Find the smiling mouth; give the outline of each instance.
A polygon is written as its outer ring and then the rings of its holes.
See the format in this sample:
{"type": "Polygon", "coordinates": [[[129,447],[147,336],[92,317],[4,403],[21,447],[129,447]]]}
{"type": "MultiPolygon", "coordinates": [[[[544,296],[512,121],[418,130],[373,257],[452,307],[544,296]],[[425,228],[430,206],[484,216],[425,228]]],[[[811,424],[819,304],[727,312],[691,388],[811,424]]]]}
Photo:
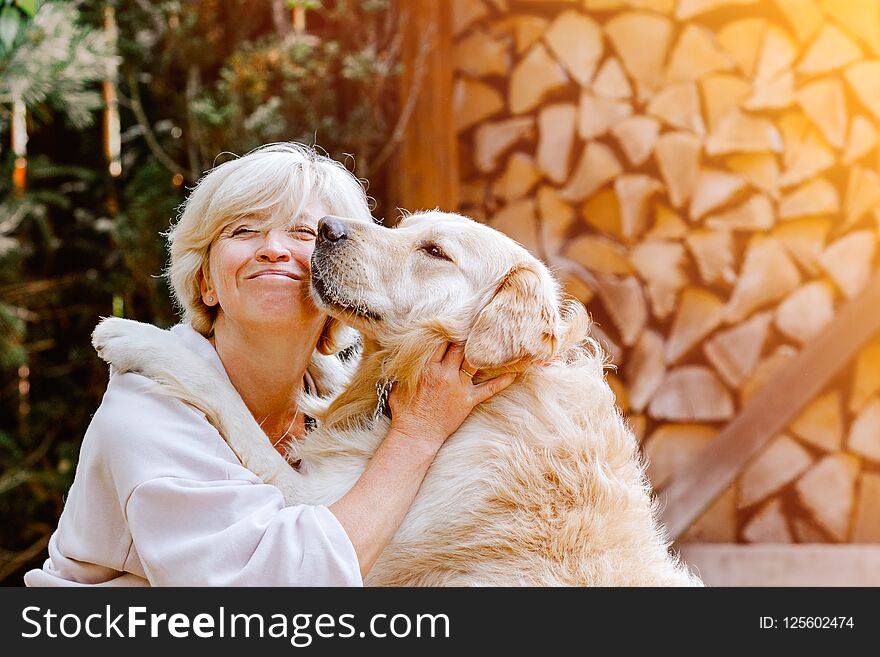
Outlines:
{"type": "Polygon", "coordinates": [[[351,300],[339,296],[337,293],[329,291],[326,284],[321,277],[312,275],[312,289],[321,302],[330,309],[340,310],[346,313],[375,321],[381,321],[381,316],[376,313],[361,303],[357,303],[351,300]]]}
{"type": "Polygon", "coordinates": [[[249,280],[268,277],[277,278],[285,278],[293,280],[301,280],[301,278],[292,272],[278,271],[262,271],[264,272],[259,272],[248,277],[249,280]]]}

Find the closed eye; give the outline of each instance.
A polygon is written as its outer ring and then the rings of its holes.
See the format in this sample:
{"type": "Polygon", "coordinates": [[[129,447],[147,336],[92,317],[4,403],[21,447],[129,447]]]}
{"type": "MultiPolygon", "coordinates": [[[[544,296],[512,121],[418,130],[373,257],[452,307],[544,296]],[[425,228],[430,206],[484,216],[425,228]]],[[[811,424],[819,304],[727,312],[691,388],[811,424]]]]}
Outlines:
{"type": "Polygon", "coordinates": [[[452,262],[454,261],[436,244],[431,242],[420,245],[420,250],[432,257],[452,262]]]}
{"type": "Polygon", "coordinates": [[[234,229],[231,234],[232,236],[236,236],[249,234],[258,232],[246,226],[241,226],[234,229]]]}

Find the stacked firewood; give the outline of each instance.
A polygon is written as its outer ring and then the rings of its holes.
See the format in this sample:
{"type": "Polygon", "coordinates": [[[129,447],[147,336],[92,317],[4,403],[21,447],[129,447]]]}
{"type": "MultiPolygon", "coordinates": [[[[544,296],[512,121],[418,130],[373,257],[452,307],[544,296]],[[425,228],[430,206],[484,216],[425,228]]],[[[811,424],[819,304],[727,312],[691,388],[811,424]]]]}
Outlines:
{"type": "MultiPolygon", "coordinates": [[[[618,366],[608,378],[642,445],[655,488],[669,481],[831,320],[842,303],[858,294],[875,269],[880,208],[877,141],[880,118],[880,0],[453,0],[455,82],[452,100],[460,151],[461,211],[504,231],[558,269],[571,292],[585,303],[596,321],[595,333],[618,366]]],[[[880,542],[880,336],[747,465],[738,479],[685,534],[684,541],[880,542]]]]}

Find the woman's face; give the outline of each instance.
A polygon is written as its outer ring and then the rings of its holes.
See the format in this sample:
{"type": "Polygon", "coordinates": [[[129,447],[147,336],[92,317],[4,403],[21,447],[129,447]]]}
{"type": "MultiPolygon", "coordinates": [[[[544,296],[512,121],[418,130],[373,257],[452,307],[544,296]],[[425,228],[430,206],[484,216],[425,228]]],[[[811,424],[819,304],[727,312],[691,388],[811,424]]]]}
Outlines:
{"type": "Polygon", "coordinates": [[[313,202],[306,206],[293,228],[261,227],[262,218],[241,218],[226,226],[212,245],[209,258],[210,280],[203,278],[201,286],[202,299],[209,306],[218,305],[226,320],[245,324],[268,323],[282,329],[318,320],[324,317],[313,303],[309,294],[310,260],[315,244],[318,220],[328,213],[322,203],[313,202]]]}

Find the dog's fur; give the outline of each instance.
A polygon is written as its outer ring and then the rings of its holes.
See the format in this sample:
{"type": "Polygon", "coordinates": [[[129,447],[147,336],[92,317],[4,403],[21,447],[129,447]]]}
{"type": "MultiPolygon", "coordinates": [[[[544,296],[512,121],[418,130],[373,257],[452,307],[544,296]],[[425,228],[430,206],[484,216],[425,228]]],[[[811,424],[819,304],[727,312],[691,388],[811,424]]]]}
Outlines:
{"type": "Polygon", "coordinates": [[[288,503],[332,504],[353,486],[390,427],[387,418],[376,414],[378,381],[393,380],[403,396],[411,394],[431,354],[444,340],[465,345],[465,360],[480,369],[476,381],[510,370],[519,373],[514,384],[477,407],[440,450],[400,528],[364,581],[369,585],[697,585],[701,583],[669,552],[667,539],[658,523],[635,439],[615,405],[614,397],[604,378],[604,356],[587,334],[589,319],[578,301],[564,299],[548,269],[510,238],[459,215],[432,212],[407,216],[396,230],[354,220],[339,220],[346,238],[319,241],[312,259],[312,291],[318,305],[361,332],[364,348],[352,374],[336,357],[315,354],[311,369],[326,397],[302,399],[302,407],[320,422],[291,456],[303,463],[297,473],[275,451],[235,391],[195,355],[182,348],[171,334],[147,325],[116,319],[104,320],[93,334],[98,353],[119,370],[140,372],[160,382],[168,392],[204,411],[248,469],[281,489],[288,503]]]}

